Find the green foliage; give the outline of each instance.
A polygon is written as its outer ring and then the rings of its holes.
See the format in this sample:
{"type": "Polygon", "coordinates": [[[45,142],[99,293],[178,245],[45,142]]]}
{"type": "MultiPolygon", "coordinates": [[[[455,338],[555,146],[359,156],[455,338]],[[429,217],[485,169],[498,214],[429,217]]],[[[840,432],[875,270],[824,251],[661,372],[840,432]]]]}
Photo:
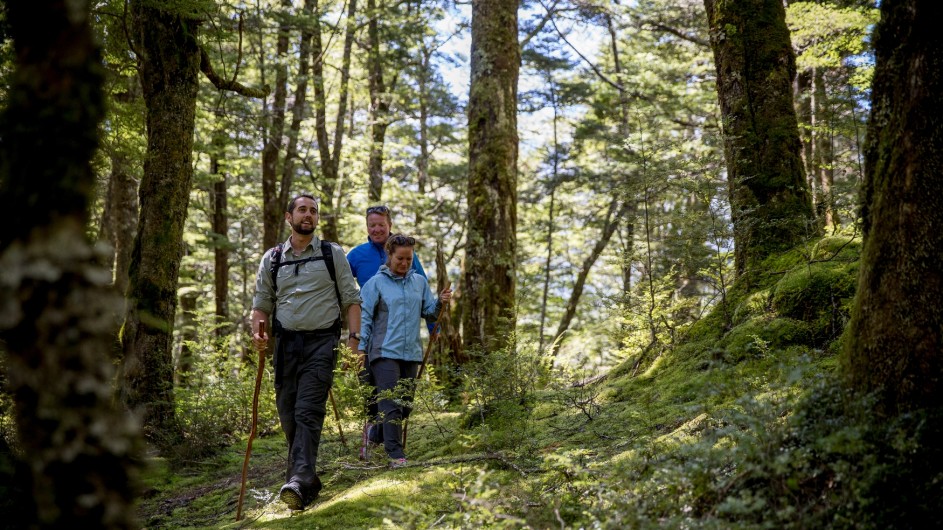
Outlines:
{"type": "Polygon", "coordinates": [[[870,45],[868,38],[879,17],[879,10],[871,7],[841,7],[825,2],[800,1],[802,2],[790,2],[786,10],[793,46],[801,51],[797,55],[797,67],[801,69],[816,67],[836,68],[840,66],[845,58],[869,52],[870,45]]]}
{"type": "MultiPolygon", "coordinates": [[[[257,371],[257,355],[250,361],[231,355],[229,343],[217,344],[209,338],[205,338],[199,343],[191,345],[193,349],[205,353],[196,357],[192,372],[185,374],[187,384],[176,389],[177,417],[183,431],[183,442],[171,449],[171,458],[177,461],[195,460],[212,454],[231,445],[251,430],[253,401],[257,371]]],[[[266,362],[259,392],[257,431],[260,435],[280,432],[277,414],[274,404],[274,379],[271,369],[271,362],[266,362]]],[[[253,355],[252,346],[249,342],[238,345],[248,355],[253,355]]]]}
{"type": "Polygon", "coordinates": [[[465,428],[477,427],[480,440],[474,445],[489,451],[517,448],[526,443],[532,434],[529,416],[537,398],[536,391],[546,384],[548,376],[547,363],[534,344],[519,344],[516,351],[510,347],[477,356],[463,368],[464,393],[467,397],[468,405],[462,424],[465,428]]]}

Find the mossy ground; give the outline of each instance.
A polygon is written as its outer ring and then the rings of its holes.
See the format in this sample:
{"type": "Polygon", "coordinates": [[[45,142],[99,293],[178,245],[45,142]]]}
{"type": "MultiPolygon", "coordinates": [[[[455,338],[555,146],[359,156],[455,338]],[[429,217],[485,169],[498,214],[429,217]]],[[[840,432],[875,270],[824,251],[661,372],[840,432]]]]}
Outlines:
{"type": "MultiPolygon", "coordinates": [[[[834,386],[837,351],[855,283],[858,242],[843,238],[828,238],[771,259],[766,270],[774,271],[749,292],[729,292],[727,312],[717,310],[687,330],[683,340],[640,368],[631,358],[609,372],[584,385],[560,375],[516,405],[490,411],[484,423],[467,422],[468,405],[447,411],[421,410],[410,419],[408,443],[409,467],[391,470],[380,449],[369,463],[357,460],[359,426],[352,421],[343,423],[349,447],[341,446],[333,418],[328,418],[319,461],[325,490],[304,512],[291,513],[275,498],[282,481],[286,450],[280,434],[255,440],[242,522],[234,522],[245,441],[208,461],[191,463],[181,470],[155,464],[148,474],[148,493],[141,503],[142,522],[149,528],[681,528],[769,528],[808,524],[831,517],[832,527],[855,527],[855,520],[839,524],[853,502],[834,486],[864,443],[820,442],[839,431],[847,442],[858,431],[832,423],[823,433],[805,433],[806,424],[790,424],[799,403],[834,386]]],[[[816,398],[828,404],[841,397],[816,398]]]]}

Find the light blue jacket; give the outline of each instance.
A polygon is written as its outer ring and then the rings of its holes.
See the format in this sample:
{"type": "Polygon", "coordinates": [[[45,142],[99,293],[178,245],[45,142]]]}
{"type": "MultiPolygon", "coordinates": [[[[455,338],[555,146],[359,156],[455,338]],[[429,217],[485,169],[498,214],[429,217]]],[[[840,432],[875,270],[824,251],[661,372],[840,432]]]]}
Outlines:
{"type": "Polygon", "coordinates": [[[367,353],[370,362],[378,358],[386,358],[421,362],[423,354],[420,336],[420,322],[422,318],[434,320],[441,304],[429,287],[427,279],[410,268],[404,277],[395,276],[386,265],[382,265],[376,274],[365,283],[361,289],[362,307],[361,338],[359,349],[367,353]]]}

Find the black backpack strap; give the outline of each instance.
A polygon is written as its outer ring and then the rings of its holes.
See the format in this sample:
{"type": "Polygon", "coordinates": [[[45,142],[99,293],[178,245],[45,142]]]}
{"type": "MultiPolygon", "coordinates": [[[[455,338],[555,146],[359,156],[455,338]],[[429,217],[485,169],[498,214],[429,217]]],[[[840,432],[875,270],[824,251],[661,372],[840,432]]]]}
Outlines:
{"type": "Polygon", "coordinates": [[[281,261],[283,250],[282,243],[279,243],[271,249],[270,269],[273,286],[273,292],[277,293],[277,276],[278,268],[282,265],[281,261]]]}
{"type": "Polygon", "coordinates": [[[330,242],[322,240],[321,243],[321,249],[323,258],[331,279],[334,285],[334,288],[338,303],[339,312],[343,312],[343,307],[336,277],[336,272],[334,264],[333,254],[330,242]]]}
{"type": "Polygon", "coordinates": [[[324,260],[327,270],[334,285],[334,288],[338,303],[339,311],[342,311],[343,307],[336,277],[336,273],[331,243],[327,241],[322,240],[320,246],[322,255],[301,260],[282,262],[283,246],[281,242],[272,249],[271,258],[271,274],[273,286],[273,290],[277,293],[277,281],[278,269],[283,266],[290,265],[298,266],[303,263],[310,261],[324,260]]]}

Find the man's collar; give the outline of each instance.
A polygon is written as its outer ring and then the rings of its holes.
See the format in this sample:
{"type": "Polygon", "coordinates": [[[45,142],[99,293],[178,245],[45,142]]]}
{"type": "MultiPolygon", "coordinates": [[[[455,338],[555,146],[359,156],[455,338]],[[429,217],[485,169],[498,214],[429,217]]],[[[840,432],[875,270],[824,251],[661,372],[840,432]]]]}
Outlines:
{"type": "MultiPolygon", "coordinates": [[[[307,247],[301,250],[302,253],[306,251],[308,247],[315,248],[319,248],[320,244],[319,238],[314,234],[307,247]]],[[[293,251],[292,242],[292,235],[289,235],[288,239],[284,243],[284,248],[289,249],[293,251]]]]}

